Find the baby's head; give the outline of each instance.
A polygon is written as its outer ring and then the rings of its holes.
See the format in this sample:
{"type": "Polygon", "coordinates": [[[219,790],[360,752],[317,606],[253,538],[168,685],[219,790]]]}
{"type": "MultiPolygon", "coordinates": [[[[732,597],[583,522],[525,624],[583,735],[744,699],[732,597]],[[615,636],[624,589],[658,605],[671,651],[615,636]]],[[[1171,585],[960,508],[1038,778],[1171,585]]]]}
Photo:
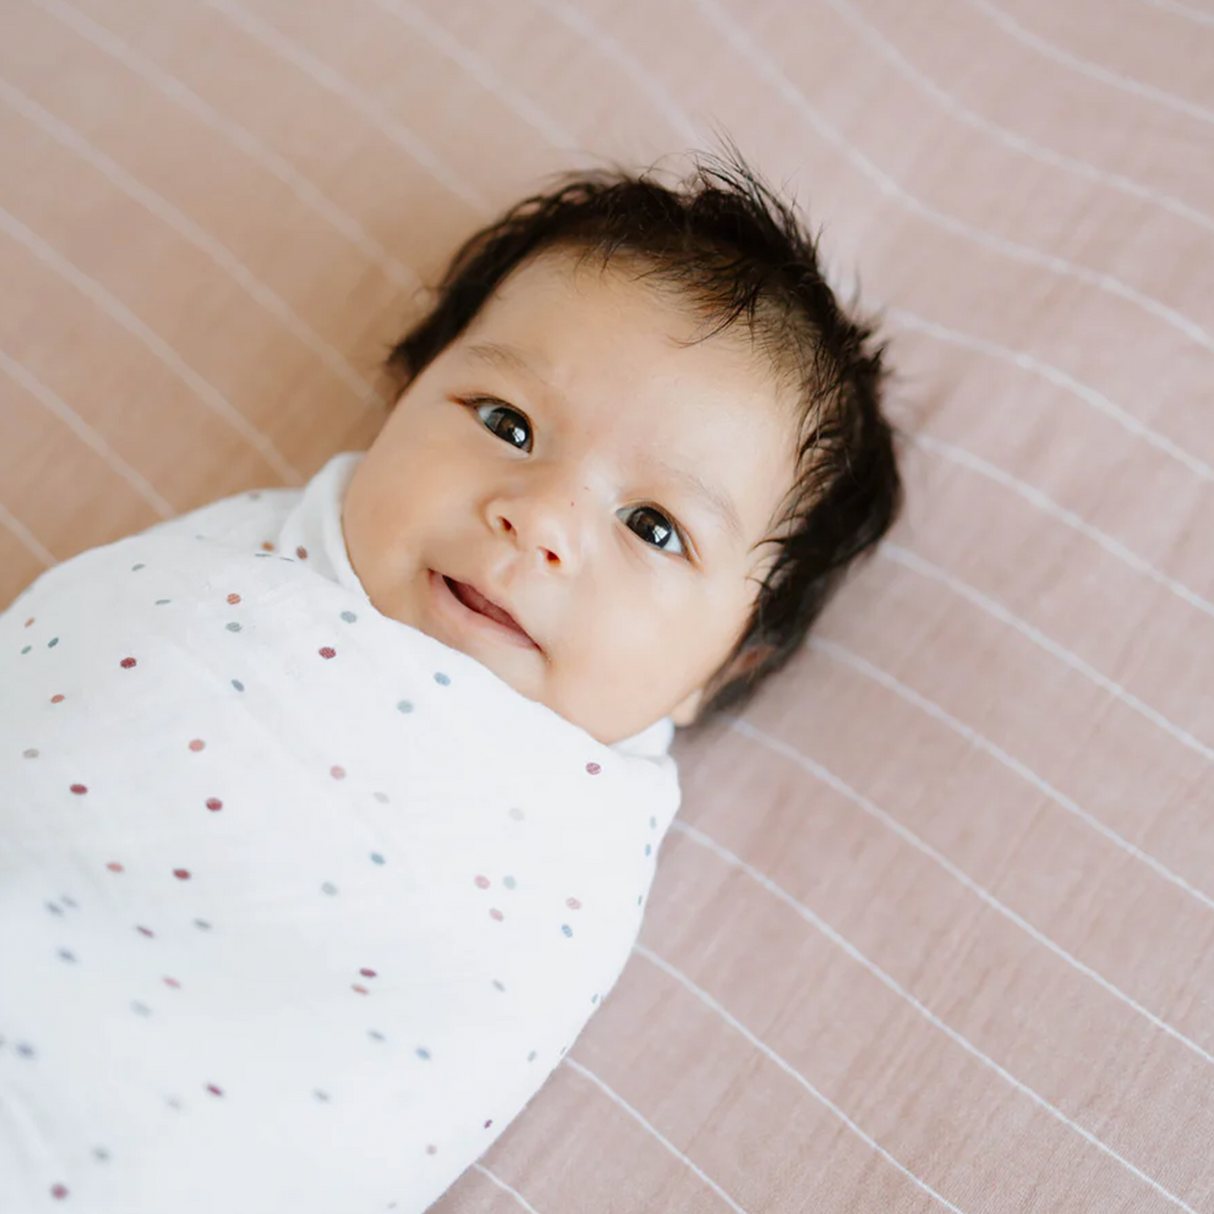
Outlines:
{"type": "Polygon", "coordinates": [[[645,175],[602,173],[570,179],[553,193],[528,199],[469,240],[453,259],[431,309],[396,347],[389,362],[403,389],[394,410],[349,484],[342,517],[351,561],[376,608],[477,659],[508,684],[610,744],[666,717],[687,725],[742,702],[795,652],[849,564],[887,532],[900,504],[900,486],[890,428],[880,412],[881,360],[868,329],[847,316],[821,274],[814,245],[792,212],[741,164],[711,161],[674,190],[645,175]]]}

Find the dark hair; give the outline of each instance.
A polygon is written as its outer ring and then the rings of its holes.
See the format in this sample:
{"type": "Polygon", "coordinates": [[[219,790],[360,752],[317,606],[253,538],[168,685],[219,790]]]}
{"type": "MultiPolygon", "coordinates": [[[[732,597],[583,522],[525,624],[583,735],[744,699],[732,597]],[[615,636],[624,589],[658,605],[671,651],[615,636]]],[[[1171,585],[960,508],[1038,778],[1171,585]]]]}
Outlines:
{"type": "Polygon", "coordinates": [[[711,683],[696,723],[725,708],[739,708],[798,648],[854,560],[877,544],[896,518],[903,498],[891,427],[881,413],[882,352],[869,325],[846,314],[821,272],[815,240],[802,226],[792,206],[777,198],[730,146],[726,157],[697,156],[694,171],[673,189],[656,181],[652,170],[638,174],[616,169],[562,175],[553,191],[527,198],[467,241],[456,253],[436,292],[432,307],[392,350],[387,367],[404,387],[463,332],[507,275],[540,252],[562,249],[641,266],[645,276],[675,287],[712,327],[705,338],[745,321],[752,342],[770,358],[773,367],[799,394],[803,413],[797,476],[774,534],[761,542],[778,550],[740,640],[711,683]]]}

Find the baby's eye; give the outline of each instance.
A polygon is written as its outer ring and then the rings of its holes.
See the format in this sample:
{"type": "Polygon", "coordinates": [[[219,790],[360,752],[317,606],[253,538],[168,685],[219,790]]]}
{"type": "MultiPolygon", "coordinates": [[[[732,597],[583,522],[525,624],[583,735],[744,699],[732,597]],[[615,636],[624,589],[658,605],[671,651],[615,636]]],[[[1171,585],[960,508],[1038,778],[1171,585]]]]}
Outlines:
{"type": "Polygon", "coordinates": [[[664,515],[653,506],[640,506],[624,512],[638,522],[638,525],[629,524],[636,533],[646,542],[664,551],[680,554],[686,553],[678,528],[664,515]],[[675,546],[668,545],[672,539],[675,546]]]}
{"type": "Polygon", "coordinates": [[[518,449],[529,452],[532,446],[529,421],[522,413],[497,401],[486,401],[482,402],[471,402],[483,425],[495,435],[518,449]]]}

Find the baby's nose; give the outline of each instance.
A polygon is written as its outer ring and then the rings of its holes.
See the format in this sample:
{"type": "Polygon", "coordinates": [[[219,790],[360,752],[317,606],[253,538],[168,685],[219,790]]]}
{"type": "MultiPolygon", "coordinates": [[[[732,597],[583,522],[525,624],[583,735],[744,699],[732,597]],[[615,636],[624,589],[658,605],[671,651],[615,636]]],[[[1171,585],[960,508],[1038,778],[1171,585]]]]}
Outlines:
{"type": "Polygon", "coordinates": [[[520,548],[536,553],[546,565],[570,571],[580,563],[585,545],[586,512],[577,495],[566,486],[552,491],[534,491],[506,500],[499,500],[494,511],[496,527],[515,541],[520,548]]]}

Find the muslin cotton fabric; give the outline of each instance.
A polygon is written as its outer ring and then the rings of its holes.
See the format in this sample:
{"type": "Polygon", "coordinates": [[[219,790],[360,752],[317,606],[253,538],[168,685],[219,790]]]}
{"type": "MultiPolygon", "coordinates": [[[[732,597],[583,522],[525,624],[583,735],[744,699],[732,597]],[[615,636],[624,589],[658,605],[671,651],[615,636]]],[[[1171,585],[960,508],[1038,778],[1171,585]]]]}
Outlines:
{"type": "Polygon", "coordinates": [[[240,495],[70,561],[44,576],[0,618],[0,962],[0,1211],[59,1208],[99,1214],[281,1210],[309,1214],[424,1210],[493,1141],[543,1083],[619,976],[640,926],[659,846],[679,804],[668,720],[612,748],[512,689],[474,660],[374,610],[350,566],[341,533],[340,500],[358,456],[337,456],[306,488],[240,495]]]}

